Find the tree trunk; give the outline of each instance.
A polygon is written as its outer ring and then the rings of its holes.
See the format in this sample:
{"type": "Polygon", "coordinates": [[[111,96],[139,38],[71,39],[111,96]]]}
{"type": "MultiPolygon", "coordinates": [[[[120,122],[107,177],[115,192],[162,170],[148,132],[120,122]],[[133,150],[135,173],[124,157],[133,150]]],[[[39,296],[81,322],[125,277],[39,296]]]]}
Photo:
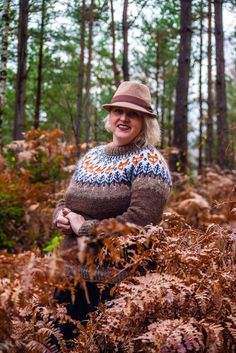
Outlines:
{"type": "Polygon", "coordinates": [[[110,0],[111,12],[111,23],[112,41],[112,60],[113,72],[114,76],[115,86],[118,87],[120,83],[120,73],[117,65],[116,56],[116,37],[115,28],[114,13],[113,4],[113,0],[110,0]]]}
{"type": "Polygon", "coordinates": [[[156,34],[156,69],[155,73],[156,89],[156,97],[155,108],[157,113],[159,113],[159,86],[160,82],[159,78],[160,70],[160,49],[159,40],[158,31],[156,34]]]}
{"type": "Polygon", "coordinates": [[[220,167],[225,168],[228,166],[228,156],[229,152],[227,151],[228,147],[228,141],[227,112],[226,99],[225,78],[225,74],[224,47],[224,38],[222,18],[222,0],[214,0],[215,16],[215,30],[216,52],[216,71],[217,75],[216,80],[216,104],[217,126],[217,161],[220,167]]]}
{"type": "Polygon", "coordinates": [[[128,18],[127,14],[128,10],[128,0],[124,0],[123,12],[122,25],[123,44],[123,65],[122,63],[123,74],[124,80],[127,81],[129,80],[129,72],[128,53],[128,28],[129,30],[128,18]]]}
{"type": "Polygon", "coordinates": [[[163,72],[162,70],[163,82],[162,92],[161,103],[161,133],[161,146],[162,150],[164,147],[165,141],[164,143],[165,138],[164,134],[165,128],[165,108],[166,102],[165,104],[166,92],[166,88],[165,71],[165,62],[163,62],[163,72]]]}
{"type": "Polygon", "coordinates": [[[94,0],[91,0],[90,8],[89,27],[89,31],[88,52],[87,72],[86,83],[86,97],[85,108],[86,110],[85,114],[86,128],[86,141],[88,147],[88,145],[90,134],[90,129],[91,109],[90,89],[91,83],[91,77],[92,57],[93,36],[93,30],[94,12],[93,8],[94,4],[94,0]]]}
{"type": "Polygon", "coordinates": [[[203,147],[203,108],[202,103],[203,105],[202,90],[202,68],[203,48],[203,1],[201,1],[200,6],[200,34],[199,32],[200,39],[200,43],[199,64],[199,110],[200,114],[199,119],[199,148],[198,169],[198,173],[201,174],[202,170],[202,164],[203,155],[202,157],[203,147]]]}
{"type": "Polygon", "coordinates": [[[7,76],[7,71],[8,49],[8,42],[9,24],[10,0],[5,0],[3,3],[2,13],[1,20],[2,25],[1,30],[1,37],[0,54],[1,52],[0,61],[0,150],[2,150],[3,143],[2,140],[3,136],[2,135],[2,131],[3,115],[5,96],[5,91],[7,76]]]}
{"type": "Polygon", "coordinates": [[[78,80],[77,101],[77,115],[74,132],[75,130],[75,140],[77,148],[78,154],[79,155],[80,155],[80,151],[79,147],[81,136],[81,125],[83,117],[83,93],[84,71],[84,59],[85,39],[85,35],[86,11],[86,7],[85,0],[83,0],[82,3],[81,19],[80,48],[80,60],[78,74],[78,80]]]}
{"type": "Polygon", "coordinates": [[[187,140],[188,130],[187,126],[188,100],[188,93],[189,79],[190,65],[191,43],[192,22],[191,17],[191,10],[192,0],[181,0],[181,20],[180,18],[181,26],[180,33],[181,33],[179,54],[178,65],[177,82],[176,87],[176,100],[174,120],[174,131],[173,144],[179,151],[178,155],[173,155],[170,162],[171,169],[184,173],[186,171],[187,161],[187,155],[188,145],[187,140]]]}
{"type": "Polygon", "coordinates": [[[168,101],[168,105],[167,120],[167,134],[168,142],[168,146],[171,146],[172,138],[172,114],[173,116],[172,109],[172,103],[173,105],[172,98],[173,100],[172,95],[169,95],[168,101]]]}
{"type": "Polygon", "coordinates": [[[46,0],[42,0],[41,15],[41,22],[40,35],[39,52],[38,73],[37,81],[36,100],[35,106],[34,121],[34,129],[35,129],[39,128],[40,112],[41,99],[42,85],[42,79],[43,59],[43,54],[44,36],[45,28],[46,4],[46,0]]]}
{"type": "Polygon", "coordinates": [[[211,165],[213,161],[213,153],[212,155],[213,147],[213,124],[212,111],[213,106],[212,89],[212,13],[211,0],[208,0],[208,47],[207,51],[208,57],[208,97],[207,102],[208,106],[207,123],[207,129],[206,150],[206,161],[207,165],[211,165]]]}
{"type": "Polygon", "coordinates": [[[96,99],[96,94],[95,92],[94,107],[94,141],[98,142],[98,125],[99,127],[98,113],[96,105],[97,97],[96,99]]]}
{"type": "Polygon", "coordinates": [[[25,119],[25,100],[26,78],[27,52],[27,45],[28,35],[27,31],[28,23],[29,3],[28,0],[20,0],[19,7],[19,13],[18,36],[18,51],[17,66],[16,89],[16,98],[15,111],[14,128],[14,132],[13,139],[23,139],[23,135],[25,119]]]}

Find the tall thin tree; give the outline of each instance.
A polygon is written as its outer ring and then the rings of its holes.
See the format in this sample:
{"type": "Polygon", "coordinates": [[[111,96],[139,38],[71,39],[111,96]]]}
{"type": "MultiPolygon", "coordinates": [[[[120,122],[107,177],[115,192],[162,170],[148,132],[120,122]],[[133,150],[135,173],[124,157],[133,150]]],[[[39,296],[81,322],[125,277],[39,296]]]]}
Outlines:
{"type": "Polygon", "coordinates": [[[207,49],[208,65],[207,72],[208,70],[208,94],[207,103],[208,107],[207,116],[207,128],[206,149],[206,161],[207,165],[211,165],[213,161],[213,119],[212,115],[213,105],[212,84],[212,9],[211,0],[208,0],[208,45],[207,49]]]}
{"type": "Polygon", "coordinates": [[[8,36],[9,32],[10,4],[10,0],[4,0],[3,5],[1,19],[2,27],[1,25],[0,50],[0,104],[0,148],[1,150],[3,145],[2,138],[3,138],[2,134],[3,114],[5,98],[5,91],[7,76],[7,72],[8,50],[8,36]]]}
{"type": "Polygon", "coordinates": [[[42,89],[42,79],[43,59],[43,51],[44,43],[45,29],[46,9],[46,0],[42,0],[41,7],[41,17],[40,34],[39,43],[39,47],[38,74],[37,78],[36,99],[35,105],[34,122],[34,127],[35,129],[39,128],[40,114],[41,99],[42,89]]]}
{"type": "Polygon", "coordinates": [[[90,97],[91,75],[92,59],[93,39],[93,32],[94,12],[94,0],[91,0],[90,6],[89,19],[89,30],[88,51],[88,58],[86,74],[86,92],[85,109],[85,113],[86,133],[86,141],[88,147],[88,145],[90,134],[90,130],[91,110],[91,101],[90,97]]]}
{"type": "Polygon", "coordinates": [[[112,42],[112,62],[114,79],[116,87],[118,87],[120,83],[120,74],[117,63],[116,56],[116,28],[115,24],[114,15],[113,0],[110,0],[111,16],[111,24],[112,42]]]}
{"type": "Polygon", "coordinates": [[[174,128],[173,145],[179,149],[179,155],[173,155],[170,162],[172,170],[177,170],[184,173],[186,170],[187,163],[188,143],[187,139],[188,137],[188,121],[187,117],[188,111],[188,93],[189,83],[190,63],[191,45],[192,23],[191,13],[192,1],[190,0],[181,0],[180,29],[180,44],[179,51],[178,66],[176,90],[176,100],[174,120],[174,128]]]}
{"type": "Polygon", "coordinates": [[[215,30],[216,52],[216,105],[217,127],[217,162],[222,168],[226,168],[228,165],[228,155],[229,151],[227,151],[228,147],[228,138],[227,109],[226,98],[225,75],[225,70],[224,47],[224,34],[223,29],[222,10],[223,0],[214,0],[215,18],[215,30]]]}
{"type": "Polygon", "coordinates": [[[199,58],[199,114],[199,146],[198,167],[198,171],[200,175],[202,171],[203,161],[203,106],[202,85],[202,71],[203,51],[203,15],[204,17],[203,10],[203,1],[201,1],[200,4],[200,28],[199,35],[200,39],[199,58]]]}
{"type": "Polygon", "coordinates": [[[160,43],[159,34],[157,30],[156,35],[155,51],[156,65],[155,72],[156,90],[156,95],[155,108],[156,112],[159,112],[159,108],[160,100],[159,96],[160,82],[160,47],[160,43]]]}
{"type": "Polygon", "coordinates": [[[165,119],[166,101],[166,82],[165,77],[166,73],[165,60],[162,65],[162,75],[163,79],[162,88],[161,105],[161,132],[162,130],[161,139],[161,146],[160,146],[163,150],[165,142],[165,137],[164,133],[165,129],[165,119]]]}
{"type": "Polygon", "coordinates": [[[123,10],[122,25],[123,45],[123,61],[122,65],[123,75],[124,80],[127,81],[129,80],[129,69],[128,48],[129,50],[128,41],[128,32],[129,28],[128,17],[128,0],[124,0],[123,10]]]}
{"type": "Polygon", "coordinates": [[[29,4],[29,0],[20,0],[19,5],[19,12],[18,35],[18,49],[17,66],[16,89],[15,117],[14,122],[14,132],[13,139],[23,139],[23,134],[25,122],[25,106],[26,84],[26,76],[27,54],[28,28],[29,4]]]}
{"type": "Polygon", "coordinates": [[[83,94],[84,72],[84,58],[85,42],[85,38],[86,16],[86,7],[85,0],[82,0],[81,20],[80,21],[80,59],[78,73],[78,79],[77,100],[77,115],[74,128],[76,147],[77,145],[78,156],[80,153],[79,146],[81,139],[81,126],[83,115],[83,94]]]}
{"type": "Polygon", "coordinates": [[[173,115],[172,111],[173,99],[172,95],[169,94],[168,96],[167,111],[167,142],[168,146],[171,146],[172,140],[172,115],[173,115]]]}

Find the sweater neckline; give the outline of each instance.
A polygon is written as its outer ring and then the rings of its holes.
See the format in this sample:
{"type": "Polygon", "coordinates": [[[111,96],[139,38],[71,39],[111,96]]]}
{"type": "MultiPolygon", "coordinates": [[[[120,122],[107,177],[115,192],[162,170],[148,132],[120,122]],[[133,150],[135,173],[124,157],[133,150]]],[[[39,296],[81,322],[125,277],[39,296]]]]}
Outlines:
{"type": "Polygon", "coordinates": [[[105,146],[103,150],[106,155],[113,156],[117,156],[129,154],[129,153],[137,151],[141,149],[141,147],[133,143],[131,144],[120,146],[112,146],[112,144],[110,143],[105,146]]]}

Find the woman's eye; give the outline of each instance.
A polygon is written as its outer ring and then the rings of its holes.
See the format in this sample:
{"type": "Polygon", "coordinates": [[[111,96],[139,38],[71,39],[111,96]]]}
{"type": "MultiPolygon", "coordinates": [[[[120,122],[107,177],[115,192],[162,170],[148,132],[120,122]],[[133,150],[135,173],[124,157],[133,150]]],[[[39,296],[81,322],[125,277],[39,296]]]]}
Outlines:
{"type": "Polygon", "coordinates": [[[132,118],[133,117],[138,117],[139,116],[138,113],[134,112],[130,112],[129,111],[128,116],[132,118]]]}
{"type": "Polygon", "coordinates": [[[114,113],[120,115],[124,112],[120,109],[114,109],[114,113]]]}

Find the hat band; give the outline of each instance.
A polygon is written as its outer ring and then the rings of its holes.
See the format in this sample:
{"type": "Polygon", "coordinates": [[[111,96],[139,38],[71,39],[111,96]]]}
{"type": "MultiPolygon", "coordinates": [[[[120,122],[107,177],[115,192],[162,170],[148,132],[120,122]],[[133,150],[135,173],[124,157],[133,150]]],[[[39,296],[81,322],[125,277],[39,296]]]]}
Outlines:
{"type": "Polygon", "coordinates": [[[122,102],[131,103],[139,106],[147,110],[152,113],[153,111],[150,105],[147,105],[147,104],[144,100],[133,96],[127,95],[118,95],[114,97],[113,98],[111,102],[111,103],[115,103],[122,102]]]}

